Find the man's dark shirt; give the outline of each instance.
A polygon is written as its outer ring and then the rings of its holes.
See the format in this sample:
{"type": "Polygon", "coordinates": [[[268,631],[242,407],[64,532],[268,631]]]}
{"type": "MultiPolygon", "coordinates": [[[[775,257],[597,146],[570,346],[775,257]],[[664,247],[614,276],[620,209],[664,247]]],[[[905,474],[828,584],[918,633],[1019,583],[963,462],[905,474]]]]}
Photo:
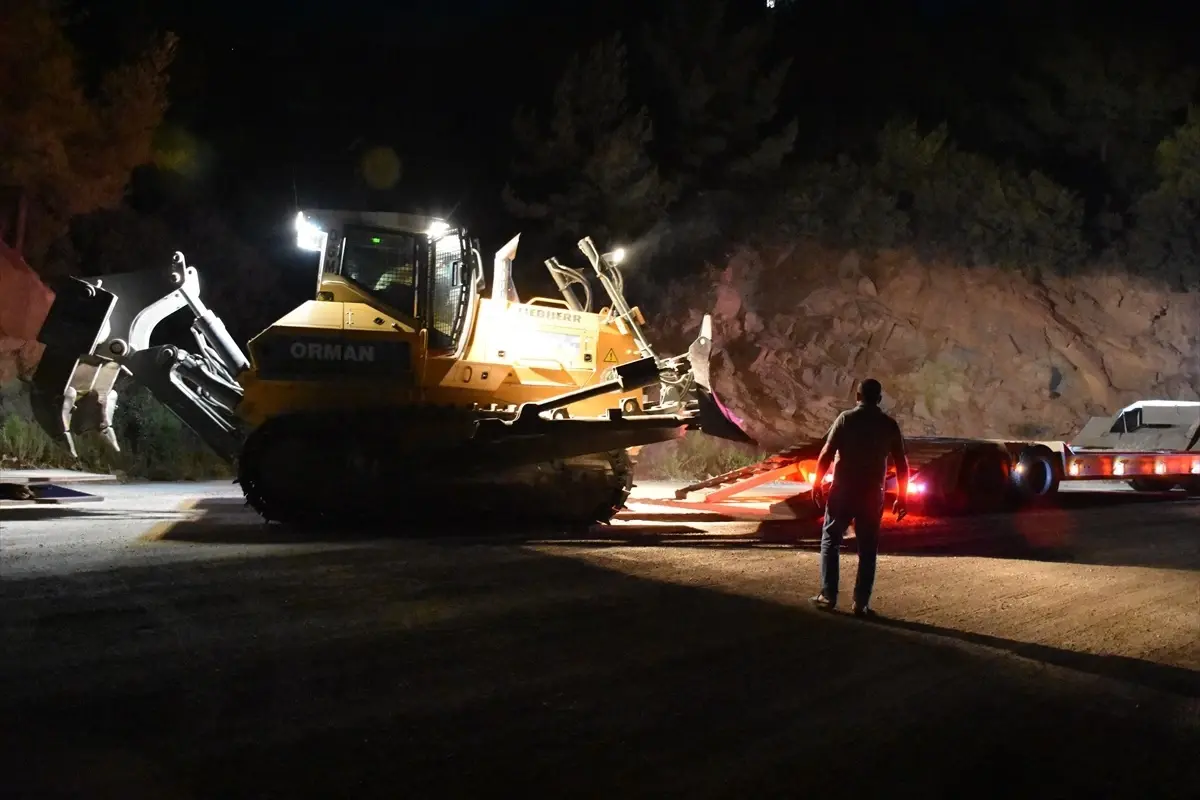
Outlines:
{"type": "Polygon", "coordinates": [[[890,455],[899,473],[907,473],[907,463],[903,438],[898,424],[877,406],[859,403],[856,407],[839,415],[827,433],[825,449],[831,457],[835,452],[840,457],[835,470],[834,484],[840,491],[867,492],[883,488],[887,474],[887,459],[890,455]]]}

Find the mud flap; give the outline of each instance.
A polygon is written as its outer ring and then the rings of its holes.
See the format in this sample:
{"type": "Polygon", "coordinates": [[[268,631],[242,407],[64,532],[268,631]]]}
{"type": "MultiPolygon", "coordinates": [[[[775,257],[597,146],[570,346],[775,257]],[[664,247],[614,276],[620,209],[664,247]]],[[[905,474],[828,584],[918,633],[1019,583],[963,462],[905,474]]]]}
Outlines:
{"type": "Polygon", "coordinates": [[[92,357],[95,347],[106,337],[109,318],[116,300],[114,294],[97,288],[77,279],[71,278],[54,282],[55,299],[38,336],[45,349],[32,379],[31,405],[36,421],[54,441],[78,457],[72,433],[100,430],[115,449],[116,441],[111,425],[115,404],[114,385],[120,373],[119,365],[92,357]]]}
{"type": "Polygon", "coordinates": [[[688,357],[695,386],[695,397],[698,403],[697,428],[708,435],[739,443],[756,444],[755,440],[744,431],[740,420],[721,403],[712,387],[710,372],[710,361],[712,350],[712,324],[710,314],[703,317],[700,333],[689,347],[688,357]]]}

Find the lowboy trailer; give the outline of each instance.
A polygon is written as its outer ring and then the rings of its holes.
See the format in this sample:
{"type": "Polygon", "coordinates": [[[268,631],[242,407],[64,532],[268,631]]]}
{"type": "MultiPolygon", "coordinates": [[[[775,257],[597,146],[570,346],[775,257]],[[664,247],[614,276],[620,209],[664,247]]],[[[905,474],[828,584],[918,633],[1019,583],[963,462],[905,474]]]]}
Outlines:
{"type": "MultiPolygon", "coordinates": [[[[1148,400],[1131,404],[1112,417],[1093,417],[1071,442],[931,437],[913,437],[906,441],[910,470],[908,493],[910,508],[932,514],[990,512],[1036,504],[1055,494],[1063,482],[1126,482],[1137,492],[1166,492],[1178,487],[1191,494],[1200,494],[1200,402],[1148,400]]],[[[819,513],[809,501],[822,441],[818,439],[781,451],[756,464],[694,483],[677,490],[673,498],[638,500],[639,503],[710,512],[735,518],[773,519],[815,516],[819,513]],[[797,491],[779,490],[779,484],[800,484],[797,491]]],[[[894,468],[889,464],[887,491],[893,498],[897,488],[894,468]]],[[[824,480],[832,482],[837,464],[824,480]]]]}

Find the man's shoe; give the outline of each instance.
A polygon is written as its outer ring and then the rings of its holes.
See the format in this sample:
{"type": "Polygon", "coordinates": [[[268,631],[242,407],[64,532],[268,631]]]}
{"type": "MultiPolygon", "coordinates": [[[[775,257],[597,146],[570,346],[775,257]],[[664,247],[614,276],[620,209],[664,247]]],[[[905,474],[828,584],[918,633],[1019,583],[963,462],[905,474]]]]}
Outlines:
{"type": "Polygon", "coordinates": [[[868,606],[857,603],[854,603],[852,609],[853,614],[857,617],[869,618],[873,618],[877,616],[876,612],[868,606]]]}
{"type": "Polygon", "coordinates": [[[817,596],[810,598],[809,602],[818,609],[825,610],[834,610],[836,606],[836,600],[831,600],[822,594],[818,594],[817,596]]]}

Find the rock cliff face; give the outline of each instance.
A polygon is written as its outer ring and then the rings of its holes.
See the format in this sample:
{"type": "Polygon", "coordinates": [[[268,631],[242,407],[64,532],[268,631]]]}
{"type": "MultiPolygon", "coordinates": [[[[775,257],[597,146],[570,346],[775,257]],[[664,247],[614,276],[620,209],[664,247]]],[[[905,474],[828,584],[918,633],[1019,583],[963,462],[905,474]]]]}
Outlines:
{"type": "Polygon", "coordinates": [[[748,431],[769,448],[822,435],[838,412],[853,405],[855,381],[870,376],[883,382],[886,409],[895,415],[908,435],[1018,436],[1069,439],[1090,416],[1109,414],[1137,398],[1200,400],[1200,293],[1171,293],[1146,282],[1111,272],[1038,283],[1006,271],[922,263],[910,254],[888,251],[870,259],[800,245],[777,253],[741,251],[707,279],[670,292],[654,333],[664,345],[679,346],[694,336],[705,308],[713,313],[716,353],[713,365],[714,385],[723,402],[742,418],[748,431]]]}
{"type": "Polygon", "coordinates": [[[53,300],[53,294],[15,252],[0,241],[0,385],[6,384],[21,376],[31,374],[41,356],[43,346],[35,340],[53,300]]]}

